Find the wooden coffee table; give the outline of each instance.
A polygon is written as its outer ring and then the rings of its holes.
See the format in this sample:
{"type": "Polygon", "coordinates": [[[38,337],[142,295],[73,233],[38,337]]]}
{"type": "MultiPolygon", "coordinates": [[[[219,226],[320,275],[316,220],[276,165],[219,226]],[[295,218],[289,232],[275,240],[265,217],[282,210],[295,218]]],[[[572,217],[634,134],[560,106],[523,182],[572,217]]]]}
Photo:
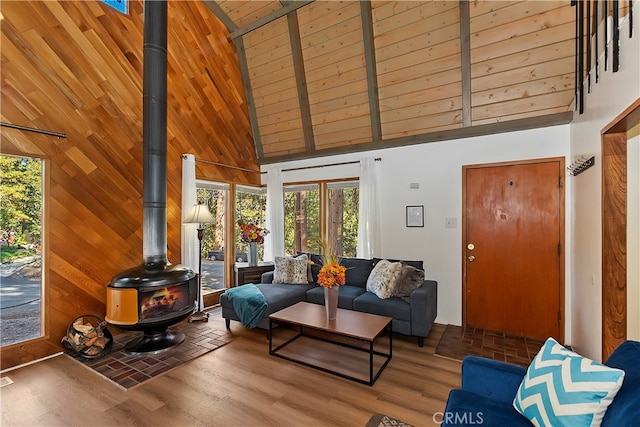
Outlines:
{"type": "Polygon", "coordinates": [[[331,321],[327,320],[324,306],[311,303],[301,302],[269,315],[268,335],[269,345],[269,354],[348,379],[372,386],[392,358],[392,318],[388,317],[343,309],[338,309],[336,319],[331,321]],[[278,352],[296,340],[301,337],[307,337],[360,351],[369,353],[369,381],[364,379],[349,375],[299,359],[288,356],[278,352]],[[299,327],[298,334],[273,348],[273,322],[280,324],[291,324],[299,327]],[[304,333],[305,329],[325,332],[337,336],[348,337],[368,343],[368,348],[304,333]],[[384,331],[388,331],[389,343],[388,354],[374,350],[374,342],[384,331]],[[384,362],[374,374],[374,355],[383,357],[384,362]]]}

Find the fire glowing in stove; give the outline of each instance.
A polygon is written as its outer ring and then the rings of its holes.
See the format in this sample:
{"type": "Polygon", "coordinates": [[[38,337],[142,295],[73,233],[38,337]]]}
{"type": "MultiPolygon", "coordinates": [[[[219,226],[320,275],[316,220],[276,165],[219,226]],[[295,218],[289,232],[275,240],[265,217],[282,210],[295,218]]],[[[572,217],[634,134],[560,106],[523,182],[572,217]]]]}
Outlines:
{"type": "Polygon", "coordinates": [[[188,288],[187,284],[180,284],[146,292],[142,292],[141,299],[141,319],[145,319],[159,317],[181,310],[188,306],[188,288]]]}

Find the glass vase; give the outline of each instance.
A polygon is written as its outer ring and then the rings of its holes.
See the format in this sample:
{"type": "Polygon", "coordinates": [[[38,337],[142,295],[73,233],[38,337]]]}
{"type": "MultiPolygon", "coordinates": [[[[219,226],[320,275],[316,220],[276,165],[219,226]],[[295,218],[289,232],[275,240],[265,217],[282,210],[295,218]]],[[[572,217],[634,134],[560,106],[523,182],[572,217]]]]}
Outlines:
{"type": "Polygon", "coordinates": [[[336,319],[338,304],[339,286],[334,286],[330,288],[326,287],[325,286],[324,291],[325,307],[327,319],[330,320],[334,320],[336,319]]]}
{"type": "Polygon", "coordinates": [[[250,266],[257,266],[258,264],[258,243],[256,242],[252,242],[248,243],[248,250],[247,254],[248,264],[250,266]]]}

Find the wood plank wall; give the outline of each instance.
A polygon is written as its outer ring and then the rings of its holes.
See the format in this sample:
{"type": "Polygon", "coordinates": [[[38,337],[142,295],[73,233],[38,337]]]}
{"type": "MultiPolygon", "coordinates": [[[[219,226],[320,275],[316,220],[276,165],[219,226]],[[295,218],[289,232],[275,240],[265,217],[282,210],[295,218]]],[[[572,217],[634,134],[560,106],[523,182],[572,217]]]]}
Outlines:
{"type": "MultiPolygon", "coordinates": [[[[38,156],[44,159],[47,172],[45,202],[47,207],[45,261],[48,319],[45,339],[4,347],[0,366],[5,369],[61,350],[60,341],[70,321],[82,314],[105,315],[105,287],[115,273],[142,263],[142,1],[129,1],[129,15],[122,15],[99,1],[22,1],[1,3],[2,122],[65,133],[68,138],[60,139],[1,127],[1,150],[6,154],[38,156]]],[[[258,170],[238,62],[234,47],[227,40],[228,31],[202,2],[169,2],[168,65],[168,254],[171,263],[180,263],[181,229],[181,153],[192,153],[198,158],[258,170]]],[[[197,164],[197,178],[258,185],[259,174],[197,164]]]]}

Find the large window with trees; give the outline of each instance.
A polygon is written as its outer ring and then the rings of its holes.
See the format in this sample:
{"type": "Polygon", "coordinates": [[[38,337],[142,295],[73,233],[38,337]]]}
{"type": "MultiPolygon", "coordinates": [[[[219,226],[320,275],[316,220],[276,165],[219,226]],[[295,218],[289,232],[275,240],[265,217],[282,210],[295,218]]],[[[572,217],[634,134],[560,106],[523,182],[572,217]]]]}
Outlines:
{"type": "Polygon", "coordinates": [[[202,258],[202,291],[203,295],[218,291],[225,288],[225,260],[224,256],[225,236],[225,207],[227,196],[229,189],[229,184],[219,183],[197,180],[196,184],[197,192],[197,201],[201,203],[206,204],[212,215],[216,221],[212,224],[206,224],[202,244],[202,253],[200,254],[202,258]]]}
{"type": "Polygon", "coordinates": [[[359,186],[356,180],[349,181],[308,183],[284,186],[285,250],[286,255],[294,255],[298,252],[320,252],[320,242],[326,242],[331,252],[341,256],[356,256],[358,223],[359,186]]]}
{"type": "Polygon", "coordinates": [[[290,185],[284,187],[284,199],[285,253],[288,255],[294,255],[298,252],[318,252],[320,237],[320,193],[318,184],[307,184],[303,185],[290,185]]]}
{"type": "Polygon", "coordinates": [[[328,195],[327,240],[331,252],[343,256],[355,257],[357,248],[358,226],[359,200],[359,188],[357,180],[345,182],[327,183],[328,195]]]}
{"type": "Polygon", "coordinates": [[[42,261],[43,233],[43,177],[44,167],[41,159],[18,156],[0,155],[0,192],[2,199],[0,206],[0,250],[1,260],[0,303],[1,345],[3,346],[41,337],[44,332],[44,318],[42,261]]]}

